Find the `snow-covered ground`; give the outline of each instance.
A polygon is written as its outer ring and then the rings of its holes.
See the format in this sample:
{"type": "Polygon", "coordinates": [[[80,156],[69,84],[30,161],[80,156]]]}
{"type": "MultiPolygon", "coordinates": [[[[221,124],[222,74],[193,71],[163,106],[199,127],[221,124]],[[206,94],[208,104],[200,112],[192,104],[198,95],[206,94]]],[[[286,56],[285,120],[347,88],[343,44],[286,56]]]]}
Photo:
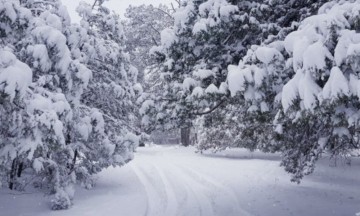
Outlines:
{"type": "Polygon", "coordinates": [[[328,158],[324,158],[318,165],[315,173],[305,178],[300,185],[289,182],[290,178],[279,165],[279,156],[274,154],[250,153],[245,150],[239,149],[229,150],[215,154],[194,154],[195,149],[175,146],[152,146],[138,149],[135,160],[125,167],[108,169],[99,175],[97,185],[93,190],[78,189],[74,200],[75,204],[70,210],[53,212],[49,208],[48,203],[41,193],[32,192],[26,193],[21,193],[5,190],[0,190],[0,216],[30,215],[43,216],[47,215],[62,216],[103,215],[110,216],[114,215],[137,216],[147,215],[152,216],[167,216],[178,215],[195,216],[199,215],[240,216],[255,215],[264,216],[355,216],[360,210],[360,159],[354,158],[350,166],[339,160],[336,167],[332,166],[328,158]]]}

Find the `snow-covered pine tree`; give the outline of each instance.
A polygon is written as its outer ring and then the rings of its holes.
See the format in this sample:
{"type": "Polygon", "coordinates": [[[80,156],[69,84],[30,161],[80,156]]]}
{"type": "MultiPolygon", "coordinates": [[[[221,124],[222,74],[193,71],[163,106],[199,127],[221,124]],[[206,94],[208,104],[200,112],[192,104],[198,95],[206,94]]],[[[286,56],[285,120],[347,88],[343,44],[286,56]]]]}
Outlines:
{"type": "MultiPolygon", "coordinates": [[[[277,149],[272,140],[273,127],[272,122],[279,109],[279,94],[285,81],[292,75],[289,71],[285,70],[285,63],[284,58],[281,52],[284,49],[275,42],[266,47],[252,46],[237,66],[230,65],[228,68],[228,77],[227,84],[231,97],[227,106],[212,113],[212,118],[218,118],[218,124],[217,128],[226,128],[226,130],[217,130],[210,127],[200,133],[201,138],[197,147],[200,150],[211,148],[216,149],[224,149],[230,147],[244,147],[252,150],[259,149],[265,151],[276,151],[277,149]],[[217,135],[219,139],[214,139],[217,135]]],[[[211,118],[205,118],[205,123],[211,118]]]]}
{"type": "Polygon", "coordinates": [[[156,56],[161,65],[162,92],[153,101],[145,101],[143,106],[144,114],[143,123],[147,126],[159,125],[164,128],[168,129],[176,127],[187,128],[192,125],[192,120],[203,112],[207,112],[208,107],[214,106],[225,98],[227,94],[223,85],[219,90],[221,82],[225,80],[224,76],[226,65],[233,61],[232,54],[242,50],[240,44],[234,45],[234,39],[248,20],[245,15],[240,17],[237,7],[224,0],[222,1],[183,1],[183,5],[174,13],[175,24],[171,29],[167,29],[162,32],[161,41],[161,45],[152,49],[152,53],[156,56]],[[230,28],[237,23],[240,28],[230,28]],[[232,29],[237,32],[231,32],[232,29]],[[152,104],[157,106],[148,106],[152,104]]]}
{"type": "MultiPolygon", "coordinates": [[[[269,43],[279,38],[284,38],[287,33],[297,27],[296,22],[313,13],[324,1],[242,1],[188,0],[174,13],[175,23],[173,27],[162,32],[161,45],[151,50],[162,66],[163,93],[150,101],[145,101],[142,111],[144,115],[143,123],[149,126],[160,125],[165,128],[182,127],[186,128],[192,125],[194,119],[204,115],[201,125],[201,137],[210,139],[200,139],[200,150],[215,146],[222,146],[232,145],[227,140],[233,140],[232,136],[225,138],[226,134],[238,133],[239,128],[232,132],[225,130],[216,130],[220,127],[233,130],[225,126],[232,124],[236,117],[230,115],[238,111],[230,109],[242,109],[243,101],[229,99],[230,94],[226,81],[229,64],[237,64],[251,46],[265,41],[269,43]],[[214,139],[215,145],[211,139],[213,135],[219,137],[214,139]],[[288,9],[291,13],[283,13],[288,9]],[[294,13],[298,10],[302,13],[294,13]],[[213,133],[225,133],[217,135],[213,133]]],[[[250,121],[255,121],[248,115],[242,115],[250,121]]],[[[249,128],[248,135],[255,138],[249,128]]],[[[239,121],[246,120],[241,117],[239,121]]],[[[251,146],[256,147],[252,141],[251,146]]],[[[258,133],[263,133],[261,129],[258,133]]]]}
{"type": "MultiPolygon", "coordinates": [[[[151,5],[129,6],[126,11],[125,15],[126,19],[123,21],[126,44],[126,48],[125,51],[129,53],[131,62],[138,70],[138,80],[142,85],[146,94],[143,93],[136,103],[141,104],[146,100],[150,100],[158,94],[162,93],[162,83],[159,74],[159,68],[154,59],[150,56],[149,52],[152,47],[160,45],[161,31],[173,25],[174,19],[172,16],[173,11],[165,5],[160,4],[158,7],[151,5]]],[[[164,140],[166,135],[171,132],[168,131],[164,133],[160,131],[156,131],[156,140],[162,139],[158,136],[163,136],[164,140]]],[[[138,124],[141,125],[141,117],[139,114],[138,119],[139,119],[138,124]]],[[[155,132],[151,134],[155,135],[155,132]]]]}
{"type": "Polygon", "coordinates": [[[109,9],[103,6],[102,1],[96,1],[92,5],[82,2],[77,10],[82,18],[80,28],[84,29],[88,34],[87,39],[78,37],[78,41],[72,41],[73,47],[73,53],[81,52],[86,58],[82,59],[83,63],[93,72],[93,77],[89,84],[89,88],[85,91],[82,101],[86,106],[93,109],[88,110],[91,114],[94,107],[99,110],[103,119],[97,122],[100,127],[99,136],[105,136],[103,148],[96,150],[98,146],[96,139],[87,143],[92,146],[87,148],[86,153],[87,157],[92,158],[103,157],[107,160],[102,160],[104,164],[100,163],[98,168],[92,166],[91,159],[85,164],[89,172],[97,172],[96,170],[112,165],[123,165],[132,159],[132,153],[138,144],[140,138],[136,135],[139,131],[136,127],[137,114],[138,108],[136,104],[136,97],[142,92],[142,88],[137,82],[137,69],[130,64],[130,60],[128,54],[124,52],[124,32],[118,15],[111,13],[109,9]]]}
{"type": "MultiPolygon", "coordinates": [[[[126,40],[126,51],[130,54],[131,62],[139,71],[139,81],[144,81],[145,69],[148,77],[151,69],[155,69],[153,67],[155,63],[154,59],[150,56],[149,52],[152,47],[160,45],[161,31],[173,25],[174,19],[172,15],[173,12],[165,5],[160,4],[160,5],[156,7],[152,5],[129,6],[126,10],[125,16],[126,18],[123,22],[125,38],[126,40]]],[[[150,82],[143,82],[146,84],[150,82]]]]}
{"type": "Polygon", "coordinates": [[[231,83],[232,87],[230,89],[232,96],[221,109],[217,109],[210,115],[205,116],[204,121],[206,126],[201,128],[199,136],[201,137],[197,146],[201,150],[210,148],[219,149],[223,149],[229,147],[245,147],[251,150],[258,149],[265,151],[276,151],[278,148],[271,139],[273,131],[272,126],[273,119],[277,112],[279,105],[278,94],[284,82],[292,76],[291,71],[286,70],[278,76],[272,76],[264,82],[261,82],[267,72],[276,73],[286,66],[280,53],[284,50],[276,41],[285,37],[290,32],[296,29],[299,21],[316,12],[319,7],[324,4],[327,0],[322,1],[261,1],[257,8],[253,3],[249,14],[255,14],[260,26],[260,37],[263,44],[270,44],[271,49],[257,49],[257,46],[247,46],[247,54],[243,56],[238,67],[228,66],[228,79],[227,84],[231,83]],[[234,98],[234,94],[241,89],[242,93],[234,98]],[[228,130],[218,130],[218,128],[225,128],[228,130]],[[213,121],[213,127],[209,123],[213,121]]]}
{"type": "MultiPolygon", "coordinates": [[[[95,102],[91,107],[87,106],[88,100],[83,96],[84,92],[94,90],[93,83],[89,83],[92,76],[96,80],[95,72],[102,73],[101,66],[92,68],[86,60],[97,57],[90,52],[85,52],[86,47],[92,48],[91,43],[81,43],[82,47],[74,44],[84,35],[84,41],[94,41],[98,35],[93,35],[81,27],[72,25],[66,9],[58,0],[44,1],[32,1],[2,0],[0,6],[1,22],[0,31],[1,35],[0,48],[1,58],[0,71],[1,83],[0,87],[1,93],[0,108],[2,123],[0,127],[0,170],[1,182],[6,183],[12,189],[23,189],[29,182],[52,196],[52,209],[63,209],[69,207],[74,193],[73,185],[76,181],[87,186],[91,185],[91,175],[110,165],[122,165],[132,158],[132,152],[137,138],[129,133],[119,133],[127,130],[124,125],[115,120],[108,121],[102,116],[109,116],[109,110],[105,107],[96,107],[95,102]]],[[[128,94],[135,94],[133,89],[136,76],[129,76],[125,75],[117,77],[111,76],[105,78],[111,83],[110,79],[122,84],[128,94]]],[[[103,55],[109,56],[119,62],[120,48],[115,44],[110,44],[116,48],[110,49],[101,49],[103,55]]],[[[133,110],[132,103],[127,100],[117,103],[121,98],[114,98],[113,102],[127,110],[133,110]]],[[[122,90],[114,84],[117,94],[122,90]]],[[[119,73],[125,73],[120,67],[119,73]]],[[[99,41],[105,40],[99,37],[99,41]]]]}
{"type": "Polygon", "coordinates": [[[246,63],[247,57],[237,66],[229,66],[230,72],[228,78],[229,88],[236,97],[246,97],[248,91],[256,90],[254,95],[260,95],[260,103],[270,98],[269,108],[272,112],[274,122],[267,121],[274,130],[270,140],[269,146],[282,152],[283,156],[282,164],[288,172],[293,174],[292,180],[299,182],[304,175],[312,173],[315,167],[315,163],[325,149],[330,151],[333,156],[348,154],[351,150],[360,148],[358,142],[359,113],[359,98],[356,84],[358,80],[356,59],[358,58],[357,45],[359,41],[358,30],[359,16],[355,11],[359,11],[359,1],[340,1],[325,4],[320,10],[318,15],[311,16],[302,21],[298,30],[291,33],[283,40],[253,48],[247,55],[251,60],[246,63]],[[267,91],[271,93],[269,98],[267,91]]]}
{"type": "Polygon", "coordinates": [[[63,28],[71,24],[65,8],[57,1],[7,1],[3,1],[1,11],[2,17],[9,25],[2,25],[2,56],[3,62],[1,75],[3,76],[3,102],[1,108],[7,111],[0,116],[5,118],[1,133],[2,181],[7,181],[10,189],[21,189],[31,181],[34,185],[42,188],[47,192],[53,195],[53,209],[70,207],[73,193],[71,187],[75,180],[74,175],[68,172],[73,152],[67,141],[66,136],[69,132],[67,125],[72,125],[72,108],[70,102],[80,98],[73,97],[74,92],[81,92],[90,78],[91,73],[71,58],[66,42],[66,38],[61,32],[63,28]],[[16,58],[25,63],[19,68],[16,58]],[[82,80],[74,78],[82,73],[82,80]],[[23,92],[20,97],[15,97],[19,92],[23,92]],[[30,71],[29,75],[25,76],[26,71],[30,71]],[[24,73],[23,77],[15,74],[24,73]],[[9,90],[15,92],[9,94],[9,90]],[[22,174],[26,171],[26,175],[22,174]]]}
{"type": "Polygon", "coordinates": [[[282,100],[283,111],[280,112],[277,122],[282,128],[282,132],[279,137],[284,157],[282,164],[288,172],[293,173],[293,180],[298,181],[304,176],[313,172],[317,160],[326,149],[335,157],[341,155],[346,156],[354,149],[359,149],[359,96],[357,84],[359,79],[357,62],[359,58],[359,53],[358,45],[360,37],[358,33],[360,17],[358,13],[360,6],[360,1],[338,1],[324,6],[316,16],[309,17],[301,23],[299,30],[288,35],[284,41],[285,48],[290,56],[289,60],[295,73],[294,77],[283,87],[282,100]]]}

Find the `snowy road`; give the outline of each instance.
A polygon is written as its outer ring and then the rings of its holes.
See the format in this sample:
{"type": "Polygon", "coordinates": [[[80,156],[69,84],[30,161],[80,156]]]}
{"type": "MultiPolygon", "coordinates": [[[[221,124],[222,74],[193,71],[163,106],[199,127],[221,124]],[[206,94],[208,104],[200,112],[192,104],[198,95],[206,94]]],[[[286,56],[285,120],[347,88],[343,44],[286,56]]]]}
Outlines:
{"type": "Polygon", "coordinates": [[[360,211],[360,160],[354,159],[351,167],[338,160],[338,167],[329,167],[329,160],[325,159],[320,162],[315,173],[306,179],[299,185],[290,182],[289,177],[279,165],[279,156],[260,153],[252,153],[239,149],[231,150],[215,154],[202,155],[194,153],[194,149],[172,146],[152,146],[154,147],[139,148],[135,160],[125,167],[109,169],[99,175],[97,185],[94,189],[89,191],[79,188],[74,201],[75,205],[67,211],[52,212],[42,195],[38,193],[17,195],[8,191],[0,191],[0,216],[43,216],[47,215],[64,216],[123,216],[259,216],[326,216],[353,216],[360,211]]]}
{"type": "Polygon", "coordinates": [[[160,151],[140,151],[140,157],[130,165],[139,179],[145,190],[147,195],[147,204],[146,215],[153,216],[186,215],[200,215],[204,216],[223,215],[236,216],[241,215],[245,216],[250,215],[245,211],[241,209],[236,195],[231,189],[227,187],[221,182],[183,163],[184,161],[183,155],[170,154],[160,151]]]}

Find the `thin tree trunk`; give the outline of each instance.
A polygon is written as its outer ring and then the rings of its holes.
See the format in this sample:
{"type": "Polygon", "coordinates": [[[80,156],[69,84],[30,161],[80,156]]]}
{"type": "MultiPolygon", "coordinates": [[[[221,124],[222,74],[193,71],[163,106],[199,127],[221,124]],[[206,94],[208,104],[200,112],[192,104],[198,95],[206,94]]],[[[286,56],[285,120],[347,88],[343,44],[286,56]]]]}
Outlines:
{"type": "Polygon", "coordinates": [[[190,144],[190,127],[186,128],[181,128],[181,144],[184,146],[189,146],[190,144]]]}
{"type": "Polygon", "coordinates": [[[77,158],[78,154],[78,150],[76,149],[75,151],[73,160],[70,168],[69,175],[74,171],[77,158]]]}
{"type": "Polygon", "coordinates": [[[21,162],[18,167],[17,173],[17,177],[20,178],[23,170],[24,164],[25,163],[21,162]]]}
{"type": "Polygon", "coordinates": [[[12,190],[14,189],[14,184],[16,176],[16,171],[17,163],[16,159],[13,159],[10,172],[10,176],[8,177],[10,177],[9,182],[9,189],[12,190]]]}

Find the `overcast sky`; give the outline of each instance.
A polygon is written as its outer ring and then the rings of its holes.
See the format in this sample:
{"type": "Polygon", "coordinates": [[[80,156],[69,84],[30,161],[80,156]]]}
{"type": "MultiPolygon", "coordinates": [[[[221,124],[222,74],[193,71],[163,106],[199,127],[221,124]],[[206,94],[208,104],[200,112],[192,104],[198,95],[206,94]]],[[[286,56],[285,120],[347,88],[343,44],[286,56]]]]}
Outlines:
{"type": "MultiPolygon", "coordinates": [[[[171,2],[174,2],[174,0],[109,0],[104,4],[112,10],[116,11],[121,17],[125,17],[122,15],[124,14],[126,9],[129,5],[133,5],[150,4],[156,6],[160,4],[166,4],[170,6],[171,2]]],[[[86,1],[90,3],[94,3],[94,0],[62,0],[63,4],[67,6],[68,10],[73,22],[77,22],[80,20],[79,19],[75,11],[75,9],[80,1],[86,1]]]]}

